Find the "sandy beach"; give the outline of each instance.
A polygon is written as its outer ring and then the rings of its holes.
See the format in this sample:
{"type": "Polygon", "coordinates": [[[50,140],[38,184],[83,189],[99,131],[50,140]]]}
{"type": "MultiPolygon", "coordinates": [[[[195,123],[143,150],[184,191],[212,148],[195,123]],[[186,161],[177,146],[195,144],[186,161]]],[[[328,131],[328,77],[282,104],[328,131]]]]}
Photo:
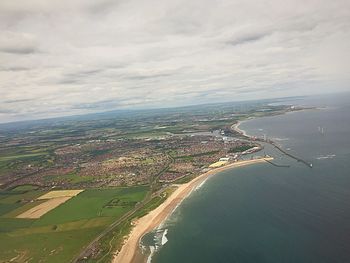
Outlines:
{"type": "Polygon", "coordinates": [[[128,263],[135,262],[137,253],[139,249],[139,242],[143,235],[151,231],[161,224],[174,210],[178,204],[188,196],[194,188],[200,184],[204,181],[210,176],[219,172],[236,167],[239,167],[257,163],[262,163],[266,160],[271,160],[274,158],[259,158],[261,159],[246,160],[228,164],[228,165],[211,170],[197,177],[191,181],[185,184],[179,185],[177,189],[159,206],[143,217],[137,220],[134,227],[131,232],[121,250],[113,259],[113,263],[128,263]]]}
{"type": "Polygon", "coordinates": [[[255,118],[251,117],[243,121],[238,121],[234,124],[231,126],[231,130],[232,129],[238,133],[246,137],[250,138],[252,136],[250,136],[246,133],[247,132],[239,128],[239,127],[243,122],[254,119],[255,118]]]}

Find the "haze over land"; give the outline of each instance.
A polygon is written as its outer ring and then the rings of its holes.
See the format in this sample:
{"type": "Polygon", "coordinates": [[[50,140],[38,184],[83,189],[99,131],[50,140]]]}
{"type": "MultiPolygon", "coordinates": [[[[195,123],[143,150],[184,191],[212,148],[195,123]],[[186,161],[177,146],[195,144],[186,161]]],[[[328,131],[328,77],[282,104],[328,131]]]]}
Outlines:
{"type": "Polygon", "coordinates": [[[114,109],[163,107],[226,101],[311,94],[348,89],[350,32],[350,2],[345,0],[325,1],[242,1],[214,1],[210,0],[176,1],[71,1],[12,1],[0,1],[0,92],[0,122],[89,113],[114,109]]]}

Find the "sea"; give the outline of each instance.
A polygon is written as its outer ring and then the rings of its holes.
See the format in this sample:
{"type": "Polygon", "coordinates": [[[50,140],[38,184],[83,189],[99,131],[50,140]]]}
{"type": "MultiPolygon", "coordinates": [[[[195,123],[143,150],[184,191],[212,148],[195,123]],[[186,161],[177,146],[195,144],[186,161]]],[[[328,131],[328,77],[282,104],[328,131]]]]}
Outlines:
{"type": "Polygon", "coordinates": [[[266,144],[263,151],[256,155],[267,154],[274,157],[273,163],[279,166],[267,163],[248,166],[225,171],[212,176],[186,199],[178,207],[158,229],[147,234],[141,241],[144,246],[152,247],[152,255],[148,258],[148,262],[163,263],[213,263],[226,262],[249,263],[323,263],[343,263],[350,262],[350,94],[341,94],[288,99],[276,102],[280,104],[310,106],[315,108],[276,116],[252,119],[242,123],[239,128],[244,130],[250,135],[261,137],[265,136],[278,144],[285,150],[312,164],[312,168],[285,155],[270,145],[266,144]]]}

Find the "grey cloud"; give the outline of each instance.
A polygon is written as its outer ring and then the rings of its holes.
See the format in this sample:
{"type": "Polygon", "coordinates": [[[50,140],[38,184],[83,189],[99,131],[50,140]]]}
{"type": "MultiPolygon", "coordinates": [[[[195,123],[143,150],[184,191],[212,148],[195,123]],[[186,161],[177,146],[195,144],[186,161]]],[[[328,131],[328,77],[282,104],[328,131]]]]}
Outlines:
{"type": "Polygon", "coordinates": [[[35,53],[39,52],[38,45],[35,38],[33,34],[18,32],[4,30],[4,31],[1,32],[0,39],[0,52],[8,53],[18,55],[26,55],[35,53]]]}
{"type": "Polygon", "coordinates": [[[109,109],[114,109],[119,106],[127,105],[132,106],[138,105],[142,105],[145,98],[142,96],[133,96],[133,98],[131,99],[125,99],[117,98],[109,100],[104,100],[95,102],[87,103],[83,103],[72,105],[71,109],[76,110],[74,109],[85,110],[95,110],[99,111],[109,109]]]}
{"type": "Polygon", "coordinates": [[[59,84],[63,84],[61,85],[70,84],[76,84],[81,83],[81,80],[74,78],[70,78],[67,77],[63,78],[59,80],[56,82],[54,83],[59,84]]]}
{"type": "Polygon", "coordinates": [[[85,70],[81,70],[74,72],[65,73],[64,76],[64,77],[73,78],[79,78],[94,75],[103,71],[103,69],[87,69],[85,70]]]}
{"type": "Polygon", "coordinates": [[[0,47],[0,52],[10,53],[17,54],[24,54],[22,55],[31,54],[37,52],[37,49],[34,47],[0,47]]]}
{"type": "Polygon", "coordinates": [[[89,78],[94,78],[98,74],[104,71],[104,69],[100,68],[102,69],[95,69],[75,70],[71,70],[62,74],[62,76],[55,77],[55,81],[51,81],[55,84],[74,84],[85,83],[87,82],[89,78]]]}
{"type": "Polygon", "coordinates": [[[103,100],[105,101],[101,101],[89,103],[83,103],[72,105],[71,109],[91,109],[96,110],[105,109],[112,106],[114,107],[118,105],[117,101],[113,100],[103,100]]]}
{"type": "Polygon", "coordinates": [[[265,37],[271,34],[263,34],[259,33],[257,34],[252,34],[248,35],[226,42],[228,44],[234,46],[245,44],[258,41],[261,40],[265,37]]]}
{"type": "Polygon", "coordinates": [[[18,112],[16,110],[8,109],[1,109],[0,107],[0,114],[15,114],[18,112]]]}
{"type": "Polygon", "coordinates": [[[33,100],[31,99],[11,99],[13,100],[9,99],[11,100],[4,100],[0,102],[6,104],[20,103],[25,102],[29,102],[33,100]]]}
{"type": "Polygon", "coordinates": [[[1,113],[0,122],[33,117],[66,115],[131,107],[159,107],[233,100],[308,94],[328,91],[326,83],[336,88],[339,79],[344,83],[349,83],[350,11],[349,1],[339,0],[324,2],[309,0],[269,0],[261,2],[252,0],[219,1],[207,0],[147,0],[105,0],[97,2],[93,0],[54,0],[50,1],[38,0],[20,1],[0,1],[0,89],[2,110],[9,111],[7,118],[1,113]]]}
{"type": "Polygon", "coordinates": [[[23,71],[30,70],[30,68],[29,67],[13,66],[8,66],[10,67],[6,66],[8,67],[4,66],[6,67],[0,67],[0,71],[15,71],[13,72],[19,71],[23,71]]]}
{"type": "Polygon", "coordinates": [[[95,14],[102,15],[113,11],[113,7],[114,8],[122,1],[118,0],[104,0],[102,1],[96,1],[89,6],[87,8],[88,12],[92,14],[95,14]]]}
{"type": "Polygon", "coordinates": [[[165,77],[171,76],[174,74],[170,73],[161,73],[157,74],[143,75],[137,75],[125,76],[123,77],[124,79],[135,80],[155,79],[165,77]]]}

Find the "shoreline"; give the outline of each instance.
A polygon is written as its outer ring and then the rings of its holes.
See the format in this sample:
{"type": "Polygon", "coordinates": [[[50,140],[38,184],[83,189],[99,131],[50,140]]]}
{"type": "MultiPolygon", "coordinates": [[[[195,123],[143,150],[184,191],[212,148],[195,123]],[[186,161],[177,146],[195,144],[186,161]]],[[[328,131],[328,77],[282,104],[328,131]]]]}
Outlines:
{"type": "Polygon", "coordinates": [[[245,130],[240,129],[239,126],[244,122],[249,120],[253,120],[254,119],[253,117],[242,121],[238,121],[234,124],[231,126],[232,130],[233,130],[241,135],[246,137],[250,139],[251,139],[251,136],[247,134],[245,130]]]}
{"type": "MultiPolygon", "coordinates": [[[[266,139],[262,139],[256,136],[248,135],[245,130],[240,129],[239,127],[243,121],[239,121],[238,122],[232,125],[231,128],[233,130],[242,136],[250,140],[254,140],[260,142],[267,143],[271,145],[285,155],[291,158],[297,160],[295,161],[300,162],[306,165],[307,167],[312,168],[313,166],[314,165],[310,162],[293,154],[290,153],[283,149],[283,146],[280,145],[274,141],[270,139],[264,140],[266,139]]],[[[246,121],[254,119],[254,117],[246,120],[243,120],[246,121]]],[[[291,113],[296,113],[294,112],[290,112],[291,113]]],[[[287,115],[289,112],[286,113],[287,115]]]]}
{"type": "Polygon", "coordinates": [[[165,221],[180,204],[185,199],[190,195],[193,190],[211,176],[220,172],[233,168],[245,166],[258,163],[263,163],[267,160],[271,160],[274,158],[271,157],[267,158],[263,158],[234,162],[218,168],[211,170],[200,175],[189,182],[178,186],[178,187],[163,203],[146,215],[140,218],[135,222],[134,226],[118,254],[114,256],[112,263],[131,263],[139,260],[140,255],[139,246],[140,239],[147,233],[153,230],[165,221]]]}
{"type": "Polygon", "coordinates": [[[260,117],[254,116],[249,117],[242,120],[238,120],[237,122],[232,125],[231,124],[231,129],[241,135],[249,139],[253,139],[255,136],[247,134],[248,133],[244,130],[239,128],[239,127],[242,123],[256,119],[265,118],[282,115],[293,114],[306,111],[313,110],[325,110],[330,108],[328,107],[308,107],[310,108],[305,107],[307,108],[302,108],[297,110],[289,111],[275,115],[261,116],[260,117]]]}

